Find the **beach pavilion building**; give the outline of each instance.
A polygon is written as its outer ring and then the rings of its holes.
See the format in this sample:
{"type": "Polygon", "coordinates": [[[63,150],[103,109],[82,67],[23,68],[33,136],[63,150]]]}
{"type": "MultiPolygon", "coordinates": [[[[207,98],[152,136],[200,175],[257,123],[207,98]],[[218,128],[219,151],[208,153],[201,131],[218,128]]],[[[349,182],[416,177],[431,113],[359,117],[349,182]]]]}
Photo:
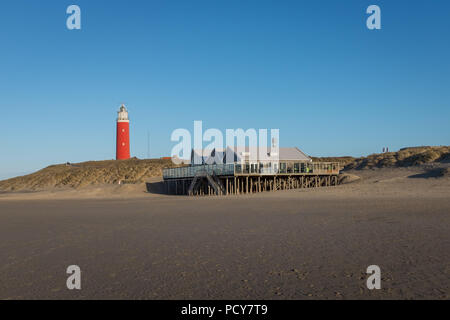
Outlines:
{"type": "Polygon", "coordinates": [[[313,162],[311,158],[297,147],[276,149],[252,147],[245,147],[229,147],[221,149],[192,149],[191,154],[190,165],[182,167],[163,169],[163,176],[167,192],[173,194],[204,195],[237,194],[288,189],[338,185],[339,164],[327,162],[313,162]]]}

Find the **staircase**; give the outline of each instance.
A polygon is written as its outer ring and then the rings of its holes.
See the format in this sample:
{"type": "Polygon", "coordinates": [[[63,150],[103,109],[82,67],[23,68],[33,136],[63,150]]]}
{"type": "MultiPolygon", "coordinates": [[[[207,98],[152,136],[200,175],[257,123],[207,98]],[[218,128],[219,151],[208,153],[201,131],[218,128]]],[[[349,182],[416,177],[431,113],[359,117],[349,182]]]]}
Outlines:
{"type": "Polygon", "coordinates": [[[225,188],[219,178],[213,170],[213,174],[212,177],[217,186],[217,190],[220,192],[215,194],[219,194],[222,195],[226,194],[226,192],[225,188]]]}
{"type": "Polygon", "coordinates": [[[225,194],[225,189],[223,185],[220,180],[215,173],[211,175],[207,172],[203,170],[202,171],[198,171],[195,175],[189,187],[188,191],[188,195],[193,195],[193,192],[197,184],[201,179],[202,178],[206,178],[208,182],[212,187],[214,190],[216,195],[221,195],[225,194]]]}

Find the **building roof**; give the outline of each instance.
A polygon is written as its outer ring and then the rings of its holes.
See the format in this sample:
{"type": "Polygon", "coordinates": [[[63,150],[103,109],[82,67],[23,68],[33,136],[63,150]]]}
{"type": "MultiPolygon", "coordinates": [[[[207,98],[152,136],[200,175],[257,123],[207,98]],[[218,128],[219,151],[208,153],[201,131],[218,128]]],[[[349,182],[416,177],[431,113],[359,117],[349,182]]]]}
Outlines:
{"type": "MultiPolygon", "coordinates": [[[[279,160],[283,160],[312,161],[312,159],[299,149],[296,147],[280,147],[279,150],[279,154],[278,156],[279,160]]],[[[234,147],[234,151],[237,152],[242,150],[243,151],[247,153],[250,153],[250,157],[253,158],[253,157],[258,155],[259,149],[258,147],[250,147],[246,146],[244,150],[243,146],[242,148],[234,147]]],[[[268,153],[270,153],[270,147],[267,148],[268,153]]]]}
{"type": "MultiPolygon", "coordinates": [[[[227,149],[222,148],[212,149],[192,149],[191,156],[191,161],[194,160],[194,154],[197,159],[202,159],[201,163],[209,163],[213,162],[214,155],[220,159],[223,159],[226,154],[226,150],[232,150],[234,152],[236,161],[239,161],[244,158],[244,159],[257,160],[259,157],[259,147],[234,147],[227,147],[227,149]]],[[[272,161],[312,161],[312,159],[299,149],[296,147],[289,147],[279,148],[279,154],[274,154],[270,155],[270,147],[267,148],[268,156],[265,160],[272,161]]]]}
{"type": "Polygon", "coordinates": [[[279,148],[280,156],[279,155],[280,160],[293,160],[308,161],[312,161],[312,159],[299,149],[296,147],[290,147],[288,148],[279,148]]]}

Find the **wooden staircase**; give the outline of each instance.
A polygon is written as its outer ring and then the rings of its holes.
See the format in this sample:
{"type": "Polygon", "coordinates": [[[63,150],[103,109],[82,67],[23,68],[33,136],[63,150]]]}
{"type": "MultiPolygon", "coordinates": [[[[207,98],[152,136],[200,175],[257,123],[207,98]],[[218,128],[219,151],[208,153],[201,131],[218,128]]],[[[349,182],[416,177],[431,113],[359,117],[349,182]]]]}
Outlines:
{"type": "Polygon", "coordinates": [[[203,171],[198,171],[195,175],[189,187],[188,191],[188,195],[193,195],[194,190],[199,181],[201,181],[203,177],[204,178],[208,181],[209,184],[213,189],[216,195],[223,195],[226,193],[223,185],[220,180],[214,172],[214,170],[212,175],[210,175],[207,171],[201,170],[203,171]]]}

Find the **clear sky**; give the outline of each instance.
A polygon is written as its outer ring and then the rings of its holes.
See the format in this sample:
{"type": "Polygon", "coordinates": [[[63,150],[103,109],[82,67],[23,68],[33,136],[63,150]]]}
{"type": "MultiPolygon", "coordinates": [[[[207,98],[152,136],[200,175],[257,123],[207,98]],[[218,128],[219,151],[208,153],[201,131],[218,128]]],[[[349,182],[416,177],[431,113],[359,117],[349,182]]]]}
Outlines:
{"type": "Polygon", "coordinates": [[[320,156],[347,155],[359,156],[381,151],[385,145],[394,150],[409,145],[450,145],[450,1],[412,1],[348,0],[344,1],[190,0],[103,1],[99,0],[41,1],[5,0],[0,7],[0,101],[3,137],[0,155],[0,179],[28,172],[56,163],[115,158],[115,113],[123,101],[128,107],[131,120],[131,154],[140,158],[147,158],[147,134],[150,133],[150,157],[168,156],[175,143],[170,141],[170,133],[177,128],[193,129],[193,120],[203,120],[203,128],[280,128],[280,146],[297,146],[310,155],[320,156]],[[66,9],[72,3],[81,7],[82,30],[66,29],[66,9]],[[380,5],[382,30],[368,30],[366,8],[372,4],[380,5]]]}

